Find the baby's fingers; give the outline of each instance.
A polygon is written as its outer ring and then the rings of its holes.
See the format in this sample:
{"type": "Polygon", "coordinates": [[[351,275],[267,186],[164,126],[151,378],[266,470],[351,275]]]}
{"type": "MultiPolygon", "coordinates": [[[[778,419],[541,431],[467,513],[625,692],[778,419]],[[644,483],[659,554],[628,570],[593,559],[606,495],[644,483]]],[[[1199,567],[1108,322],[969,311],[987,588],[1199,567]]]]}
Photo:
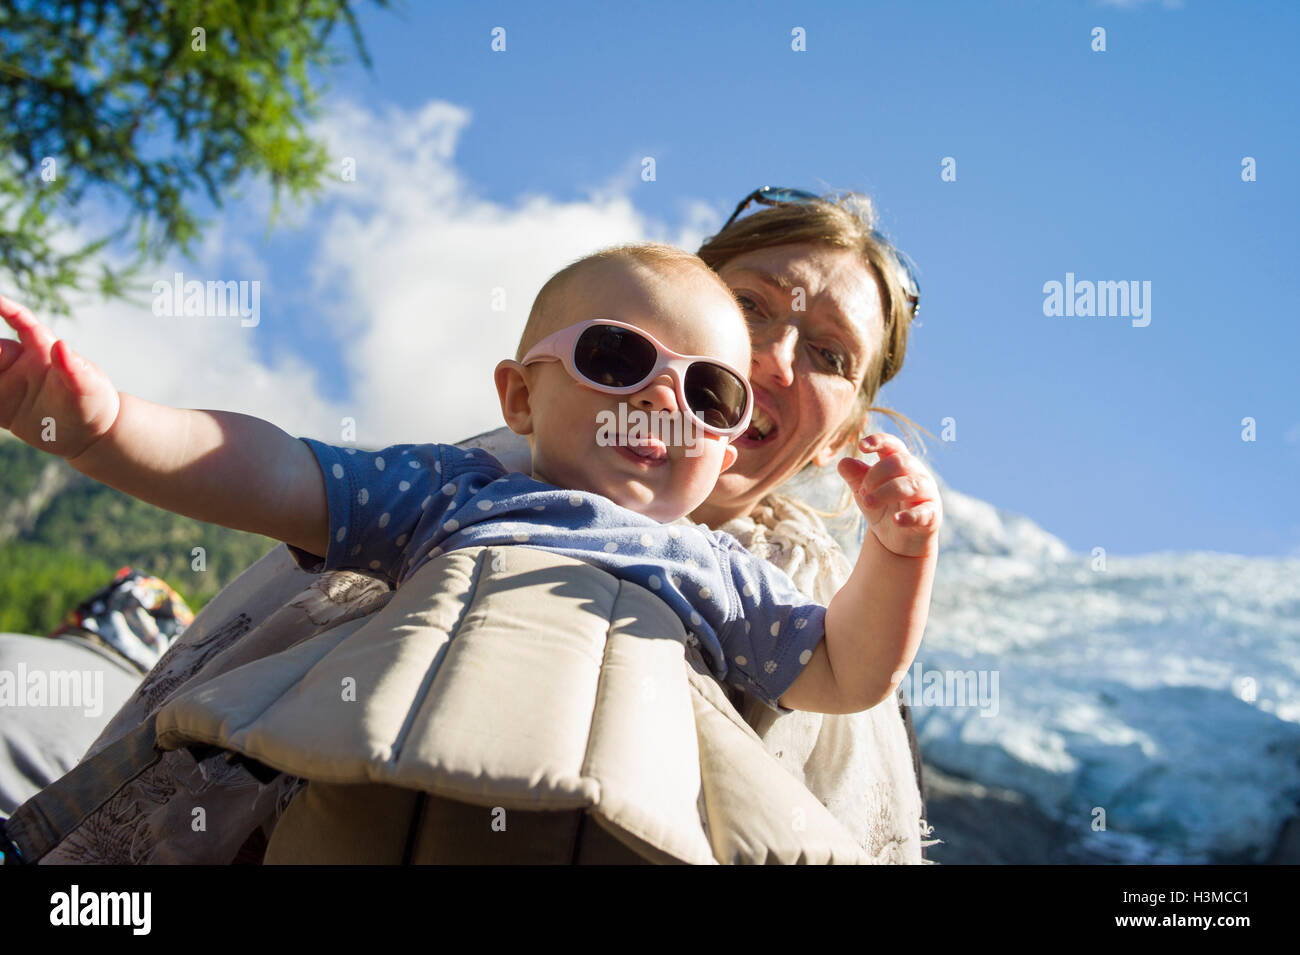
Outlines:
{"type": "Polygon", "coordinates": [[[14,364],[23,353],[24,349],[20,343],[12,339],[0,338],[0,375],[14,364]]]}
{"type": "Polygon", "coordinates": [[[937,517],[937,511],[932,503],[927,502],[910,509],[900,511],[894,515],[894,522],[904,527],[928,527],[933,525],[937,517]]]}
{"type": "Polygon", "coordinates": [[[837,464],[838,473],[852,486],[856,488],[870,470],[871,466],[858,459],[845,457],[839,460],[837,464]]]}
{"type": "Polygon", "coordinates": [[[57,444],[45,449],[65,457],[75,457],[112,427],[120,408],[120,398],[108,377],[99,367],[81,356],[64,341],[58,340],[50,352],[51,365],[32,417],[34,421],[39,414],[43,425],[45,418],[52,419],[58,429],[57,444]]]}
{"type": "Polygon", "coordinates": [[[87,368],[87,364],[65,341],[60,339],[53,344],[51,351],[52,364],[58,369],[65,384],[75,392],[81,392],[84,387],[87,368]]]}
{"type": "Polygon", "coordinates": [[[46,354],[55,341],[53,334],[36,320],[28,309],[4,296],[0,296],[0,315],[18,334],[23,347],[35,349],[42,354],[46,354]]]}
{"type": "Polygon", "coordinates": [[[61,338],[54,345],[51,351],[52,362],[57,369],[64,384],[73,395],[79,397],[91,396],[107,388],[111,390],[112,386],[107,376],[98,366],[81,356],[61,338]]]}
{"type": "Polygon", "coordinates": [[[888,503],[894,503],[902,505],[913,505],[935,499],[938,495],[937,486],[927,473],[905,475],[888,481],[874,488],[864,495],[865,503],[872,508],[888,503]]]}
{"type": "Polygon", "coordinates": [[[859,443],[859,449],[866,453],[877,453],[882,460],[890,455],[903,453],[907,452],[907,446],[900,438],[886,432],[876,432],[861,439],[859,443]]]}

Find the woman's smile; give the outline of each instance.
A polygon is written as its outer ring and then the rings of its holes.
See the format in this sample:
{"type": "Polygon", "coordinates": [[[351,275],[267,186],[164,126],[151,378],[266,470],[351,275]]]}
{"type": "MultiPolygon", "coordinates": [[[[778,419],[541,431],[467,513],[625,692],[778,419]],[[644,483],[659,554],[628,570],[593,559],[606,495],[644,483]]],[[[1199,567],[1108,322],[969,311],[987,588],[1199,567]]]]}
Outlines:
{"type": "Polygon", "coordinates": [[[740,448],[753,448],[758,447],[771,440],[779,430],[779,425],[770,396],[761,386],[751,382],[754,395],[754,406],[750,428],[734,442],[740,448]]]}

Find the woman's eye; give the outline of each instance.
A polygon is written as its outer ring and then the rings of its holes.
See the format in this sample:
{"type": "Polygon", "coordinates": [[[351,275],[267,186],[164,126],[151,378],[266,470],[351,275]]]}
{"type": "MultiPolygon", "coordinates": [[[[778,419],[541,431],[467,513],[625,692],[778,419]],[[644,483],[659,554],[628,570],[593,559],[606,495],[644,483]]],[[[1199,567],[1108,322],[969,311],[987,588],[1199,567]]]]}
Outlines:
{"type": "Polygon", "coordinates": [[[816,351],[825,366],[834,371],[835,374],[847,376],[847,361],[843,354],[837,350],[824,348],[817,348],[816,351]]]}
{"type": "Polygon", "coordinates": [[[735,297],[742,310],[746,313],[746,317],[751,319],[759,317],[756,303],[751,299],[745,296],[737,295],[735,297]]]}

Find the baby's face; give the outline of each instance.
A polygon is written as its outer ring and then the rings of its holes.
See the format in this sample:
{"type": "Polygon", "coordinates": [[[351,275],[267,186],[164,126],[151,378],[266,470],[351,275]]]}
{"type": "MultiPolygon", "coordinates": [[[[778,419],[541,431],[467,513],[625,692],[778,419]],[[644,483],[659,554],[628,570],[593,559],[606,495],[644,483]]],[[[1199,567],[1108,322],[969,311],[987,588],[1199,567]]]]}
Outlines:
{"type": "MultiPolygon", "coordinates": [[[[690,513],[710,495],[721,472],[734,463],[738,453],[728,440],[686,424],[672,377],[665,371],[636,393],[620,396],[599,392],[573,379],[558,361],[529,364],[533,478],[558,486],[602,494],[618,504],[665,523],[690,513]],[[628,432],[646,420],[670,421],[661,412],[677,417],[679,428],[660,427],[650,456],[631,450],[636,436],[622,433],[609,422],[628,421],[628,432]]],[[[563,315],[551,331],[585,320],[605,318],[625,322],[647,332],[667,348],[682,354],[713,357],[746,374],[750,367],[750,341],[746,324],[733,298],[706,277],[687,272],[662,272],[630,263],[604,262],[573,282],[565,292],[563,315]]]]}

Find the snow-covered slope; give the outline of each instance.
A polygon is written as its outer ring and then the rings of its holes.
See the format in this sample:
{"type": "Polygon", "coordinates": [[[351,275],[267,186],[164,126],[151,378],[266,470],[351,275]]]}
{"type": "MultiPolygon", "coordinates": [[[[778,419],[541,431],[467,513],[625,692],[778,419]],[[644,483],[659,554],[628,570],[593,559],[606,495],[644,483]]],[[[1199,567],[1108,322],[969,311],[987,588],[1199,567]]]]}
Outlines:
{"type": "Polygon", "coordinates": [[[1033,522],[944,487],[945,525],[930,621],[922,648],[903,687],[912,701],[924,757],[944,770],[1028,793],[1043,810],[1076,829],[1080,844],[1093,856],[1133,862],[1194,862],[1227,857],[1263,858],[1300,798],[1300,560],[1249,558],[1209,553],[1162,553],[1130,558],[1075,553],[1033,522]],[[962,671],[983,672],[992,704],[954,706],[956,696],[925,698],[962,671]],[[1103,809],[1105,830],[1093,827],[1103,809]]]}

